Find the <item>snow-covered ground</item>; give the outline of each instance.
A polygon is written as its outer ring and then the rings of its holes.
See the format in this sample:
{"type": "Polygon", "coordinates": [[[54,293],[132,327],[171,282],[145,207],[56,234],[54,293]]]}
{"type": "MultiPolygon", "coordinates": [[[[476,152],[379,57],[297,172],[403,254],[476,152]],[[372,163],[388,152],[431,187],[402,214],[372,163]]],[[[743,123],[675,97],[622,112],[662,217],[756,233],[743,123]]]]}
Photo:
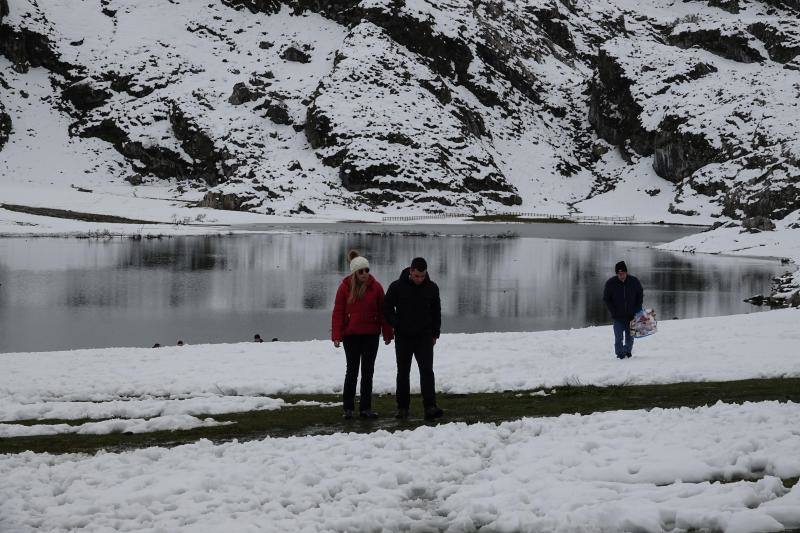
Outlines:
{"type": "MultiPolygon", "coordinates": [[[[519,420],[498,425],[453,423],[407,431],[283,438],[215,445],[207,441],[171,448],[153,448],[117,453],[51,455],[28,452],[0,456],[0,531],[221,531],[464,531],[662,532],[698,529],[739,533],[774,531],[800,527],[800,484],[788,490],[780,480],[800,476],[800,433],[796,428],[800,407],[794,403],[762,402],[695,408],[637,410],[519,420]]],[[[267,394],[340,392],[345,358],[329,341],[187,346],[152,349],[126,348],[0,355],[0,437],[69,433],[141,432],[219,424],[206,414],[291,407],[267,394]],[[25,419],[108,419],[74,426],[68,424],[23,426],[12,422],[25,419]]],[[[435,365],[439,390],[456,393],[534,389],[548,395],[551,386],[567,384],[633,384],[800,376],[798,309],[661,323],[658,335],[636,342],[633,359],[621,361],[613,357],[611,327],[529,333],[444,334],[437,345],[435,365]]],[[[375,392],[391,392],[394,387],[393,346],[381,346],[375,377],[375,392]]]]}
{"type": "Polygon", "coordinates": [[[26,453],[0,456],[0,529],[17,533],[36,531],[269,531],[345,531],[552,532],[626,531],[653,532],[699,530],[752,533],[800,527],[800,484],[788,490],[780,480],[800,475],[800,434],[796,428],[800,405],[764,402],[740,405],[717,404],[711,407],[625,411],[522,420],[500,424],[449,424],[401,432],[298,437],[216,445],[206,441],[169,449],[151,448],[122,453],[99,453],[93,456],[26,453]]]}
{"type": "MultiPolygon", "coordinates": [[[[7,422],[26,419],[137,418],[177,414],[198,415],[279,407],[281,402],[259,396],[287,394],[340,393],[344,371],[344,353],[327,341],[200,345],[152,349],[124,348],[0,355],[4,371],[0,376],[0,420],[7,422]]],[[[756,314],[661,322],[658,335],[636,342],[633,359],[620,361],[613,356],[613,336],[610,327],[527,333],[444,334],[437,344],[435,365],[438,389],[452,394],[545,388],[567,384],[605,385],[737,380],[750,378],[800,376],[800,360],[795,356],[800,342],[800,310],[790,309],[756,314]]],[[[376,393],[391,393],[395,386],[394,346],[380,345],[373,386],[376,393]]],[[[412,390],[418,391],[417,379],[412,377],[412,390]]]]}

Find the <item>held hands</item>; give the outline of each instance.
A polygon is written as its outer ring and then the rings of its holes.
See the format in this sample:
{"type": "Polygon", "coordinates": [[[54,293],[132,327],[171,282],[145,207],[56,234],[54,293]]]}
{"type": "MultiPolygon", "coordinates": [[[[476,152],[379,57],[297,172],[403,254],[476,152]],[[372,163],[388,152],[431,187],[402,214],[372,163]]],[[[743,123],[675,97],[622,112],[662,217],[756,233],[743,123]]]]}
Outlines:
{"type": "Polygon", "coordinates": [[[341,341],[333,341],[335,348],[339,348],[341,343],[339,342],[341,341]]]}
{"type": "Polygon", "coordinates": [[[391,339],[384,339],[385,345],[389,345],[391,343],[391,339]]]}

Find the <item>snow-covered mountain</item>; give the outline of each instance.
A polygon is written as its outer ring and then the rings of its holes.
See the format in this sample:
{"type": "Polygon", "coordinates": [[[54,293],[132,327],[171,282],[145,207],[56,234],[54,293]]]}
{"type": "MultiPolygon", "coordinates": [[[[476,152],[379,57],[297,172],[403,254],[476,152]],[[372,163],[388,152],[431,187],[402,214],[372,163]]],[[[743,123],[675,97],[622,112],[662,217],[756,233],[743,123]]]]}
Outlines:
{"type": "Polygon", "coordinates": [[[799,0],[514,0],[205,0],[0,0],[0,181],[7,203],[53,187],[172,198],[220,208],[279,214],[323,212],[333,209],[477,212],[513,210],[627,215],[644,210],[650,220],[743,220],[760,230],[800,208],[800,9],[799,0]]]}

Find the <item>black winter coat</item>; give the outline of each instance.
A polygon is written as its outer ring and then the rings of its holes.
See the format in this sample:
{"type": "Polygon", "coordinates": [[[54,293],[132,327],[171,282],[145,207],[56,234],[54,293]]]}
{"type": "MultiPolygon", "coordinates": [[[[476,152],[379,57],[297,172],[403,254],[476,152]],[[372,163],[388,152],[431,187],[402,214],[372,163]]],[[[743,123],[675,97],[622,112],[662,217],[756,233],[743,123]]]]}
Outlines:
{"type": "Polygon", "coordinates": [[[385,296],[383,307],[385,318],[394,328],[396,336],[430,336],[437,339],[440,335],[441,329],[441,306],[438,286],[432,282],[427,274],[424,282],[417,286],[409,277],[410,268],[405,268],[399,278],[390,284],[385,296]]]}
{"type": "Polygon", "coordinates": [[[612,317],[617,320],[631,320],[637,311],[641,309],[643,304],[643,289],[641,284],[637,278],[629,274],[624,283],[615,276],[611,278],[606,282],[604,290],[603,299],[612,317]]]}

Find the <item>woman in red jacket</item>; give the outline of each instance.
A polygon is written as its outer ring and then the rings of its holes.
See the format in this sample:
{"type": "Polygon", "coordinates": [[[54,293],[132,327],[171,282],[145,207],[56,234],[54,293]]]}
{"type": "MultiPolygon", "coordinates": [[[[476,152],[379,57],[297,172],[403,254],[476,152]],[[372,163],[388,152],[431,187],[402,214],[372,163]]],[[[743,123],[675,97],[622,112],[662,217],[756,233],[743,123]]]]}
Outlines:
{"type": "Polygon", "coordinates": [[[332,316],[332,339],[337,349],[343,342],[346,356],[346,372],[343,391],[344,419],[352,419],[355,405],[355,391],[360,364],[361,368],[361,380],[359,410],[361,418],[377,418],[378,414],[371,409],[372,385],[374,366],[379,344],[379,336],[382,332],[385,343],[389,344],[393,337],[392,328],[385,319],[382,310],[384,291],[381,285],[369,272],[369,262],[354,250],[348,253],[351,274],[343,279],[337,291],[332,316]]]}

